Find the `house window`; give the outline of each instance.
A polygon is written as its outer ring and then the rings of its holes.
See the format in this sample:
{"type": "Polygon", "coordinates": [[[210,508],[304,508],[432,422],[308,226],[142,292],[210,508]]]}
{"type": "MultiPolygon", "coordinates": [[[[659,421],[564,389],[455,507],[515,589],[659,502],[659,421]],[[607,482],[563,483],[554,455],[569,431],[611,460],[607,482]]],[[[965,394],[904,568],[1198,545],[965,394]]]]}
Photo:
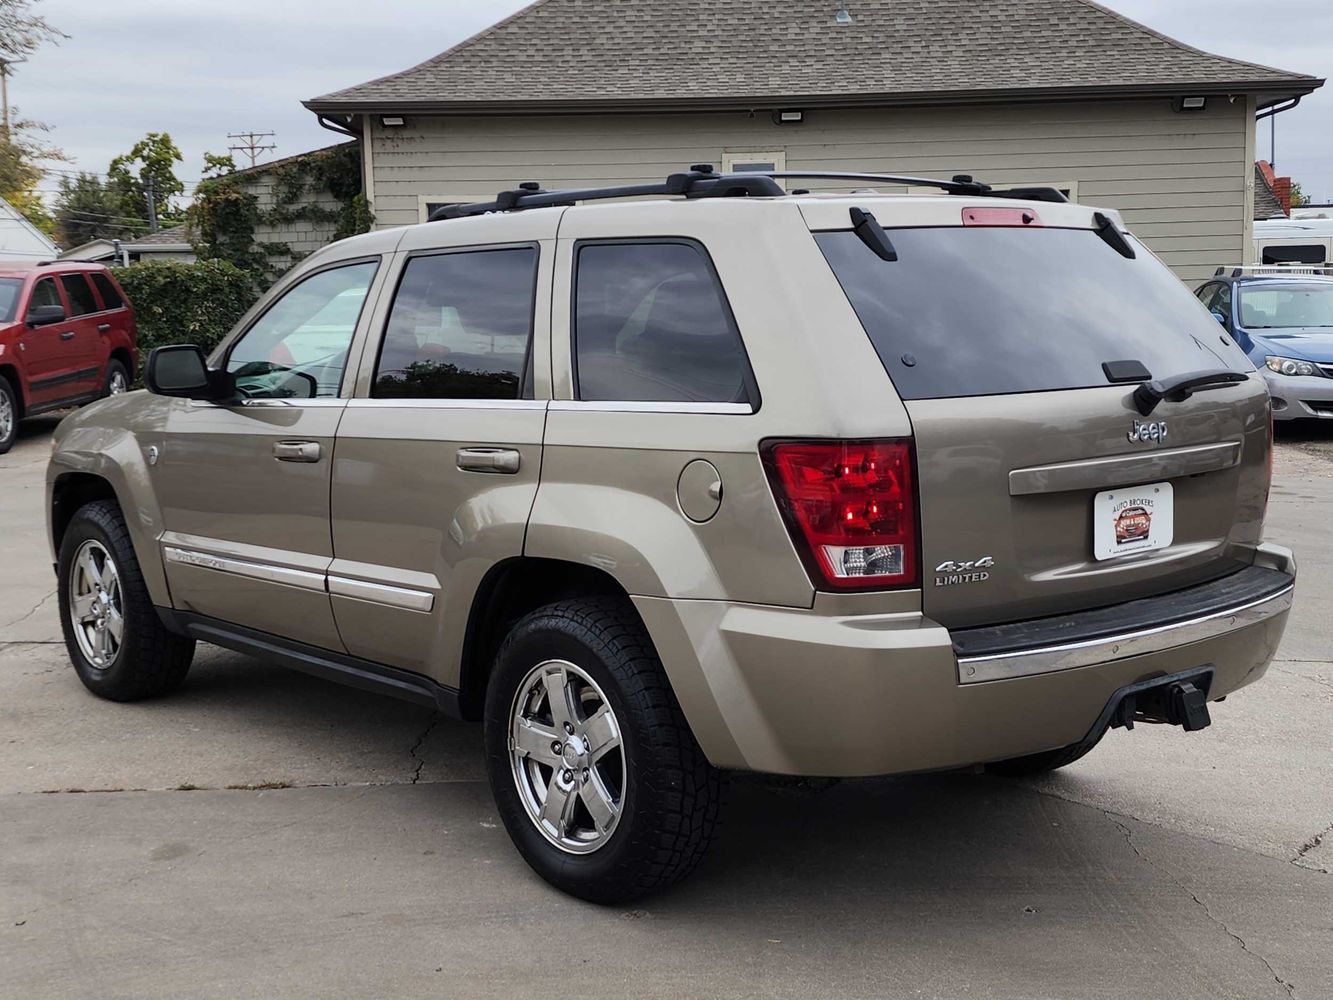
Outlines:
{"type": "Polygon", "coordinates": [[[723,169],[724,173],[743,172],[781,172],[786,170],[786,157],[785,150],[767,151],[743,150],[724,151],[723,160],[723,169]]]}

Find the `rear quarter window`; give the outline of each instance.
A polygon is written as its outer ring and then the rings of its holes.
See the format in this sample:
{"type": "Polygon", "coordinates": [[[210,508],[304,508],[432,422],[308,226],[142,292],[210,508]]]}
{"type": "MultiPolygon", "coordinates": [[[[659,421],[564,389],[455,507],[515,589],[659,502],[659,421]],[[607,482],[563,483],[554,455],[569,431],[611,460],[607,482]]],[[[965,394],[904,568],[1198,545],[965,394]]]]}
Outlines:
{"type": "Polygon", "coordinates": [[[77,316],[98,312],[100,308],[97,302],[91,287],[84,276],[78,273],[61,275],[60,279],[65,289],[70,305],[71,316],[77,316]]]}
{"type": "Polygon", "coordinates": [[[1104,361],[1139,360],[1156,378],[1218,367],[1253,370],[1241,350],[1223,340],[1217,322],[1170,270],[1136,242],[1137,258],[1125,259],[1090,230],[950,227],[887,230],[899,260],[883,261],[852,232],[823,232],[815,235],[902,399],[923,399],[1048,391],[1108,385],[1104,361]]]}

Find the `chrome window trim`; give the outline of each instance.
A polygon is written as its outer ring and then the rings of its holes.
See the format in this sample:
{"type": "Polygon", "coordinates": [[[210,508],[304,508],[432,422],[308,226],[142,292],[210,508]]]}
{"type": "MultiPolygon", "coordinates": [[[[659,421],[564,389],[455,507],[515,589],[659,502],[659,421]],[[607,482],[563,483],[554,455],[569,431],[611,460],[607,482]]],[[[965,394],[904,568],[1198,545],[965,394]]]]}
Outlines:
{"type": "Polygon", "coordinates": [[[411,611],[429,613],[434,607],[434,595],[428,592],[334,575],[328,575],[328,592],[334,596],[355,599],[411,611]]]}
{"type": "Polygon", "coordinates": [[[543,410],[549,405],[547,400],[473,398],[469,399],[442,399],[405,397],[389,398],[356,397],[346,401],[348,406],[359,408],[458,409],[498,409],[543,410]]]}
{"type": "Polygon", "coordinates": [[[272,583],[293,586],[303,589],[321,592],[326,592],[325,574],[321,573],[257,562],[166,545],[163,558],[168,562],[208,569],[272,583]]]}
{"type": "Polygon", "coordinates": [[[756,411],[753,405],[747,402],[675,402],[554,400],[549,407],[555,411],[624,412],[736,415],[753,415],[756,411]]]}
{"type": "Polygon", "coordinates": [[[1106,663],[1155,652],[1225,635],[1287,612],[1293,604],[1294,581],[1278,592],[1241,605],[1178,623],[1084,641],[1010,652],[958,658],[959,682],[963,685],[1033,676],[1106,663]]]}
{"type": "Polygon", "coordinates": [[[314,398],[273,399],[269,398],[244,399],[235,401],[187,400],[188,408],[212,407],[230,410],[242,408],[289,407],[317,407],[324,408],[345,406],[350,401],[343,397],[318,397],[314,398]]]}

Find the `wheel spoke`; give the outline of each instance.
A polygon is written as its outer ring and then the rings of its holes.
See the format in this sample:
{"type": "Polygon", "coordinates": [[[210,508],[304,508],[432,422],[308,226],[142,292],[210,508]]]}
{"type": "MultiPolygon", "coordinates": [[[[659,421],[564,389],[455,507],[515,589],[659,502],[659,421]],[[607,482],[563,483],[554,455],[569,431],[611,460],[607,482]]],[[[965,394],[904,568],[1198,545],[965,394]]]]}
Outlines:
{"type": "Polygon", "coordinates": [[[594,763],[608,752],[620,746],[620,734],[613,714],[608,706],[604,705],[583,724],[583,731],[589,743],[589,750],[594,763]]]}
{"type": "Polygon", "coordinates": [[[75,596],[71,603],[71,615],[74,620],[79,623],[90,621],[95,617],[94,610],[94,597],[91,593],[75,596]]]}
{"type": "Polygon", "coordinates": [[[118,647],[122,641],[124,622],[122,615],[118,610],[113,608],[108,611],[106,622],[106,629],[118,647]]]}
{"type": "Polygon", "coordinates": [[[573,711],[571,686],[566,672],[561,666],[546,671],[543,679],[553,723],[556,728],[571,732],[577,714],[573,711]]]}
{"type": "Polygon", "coordinates": [[[552,826],[559,836],[565,836],[568,832],[574,804],[577,800],[573,794],[573,788],[562,785],[560,779],[561,770],[557,768],[553,774],[548,785],[546,798],[541,811],[541,819],[552,826]]]}
{"type": "Polygon", "coordinates": [[[105,661],[107,656],[107,641],[108,633],[107,628],[105,626],[94,629],[94,652],[96,660],[105,661]]]}
{"type": "Polygon", "coordinates": [[[558,756],[552,748],[564,740],[564,732],[527,719],[523,719],[515,722],[511,738],[514,750],[526,756],[533,757],[539,761],[549,765],[554,757],[558,756]]]}
{"type": "Polygon", "coordinates": [[[98,589],[102,583],[102,575],[96,564],[92,549],[88,549],[84,554],[79,563],[79,568],[91,589],[98,589]]]}
{"type": "Polygon", "coordinates": [[[584,783],[579,792],[579,796],[593,819],[598,831],[603,832],[609,829],[615,819],[617,807],[599,781],[591,780],[584,783]]]}

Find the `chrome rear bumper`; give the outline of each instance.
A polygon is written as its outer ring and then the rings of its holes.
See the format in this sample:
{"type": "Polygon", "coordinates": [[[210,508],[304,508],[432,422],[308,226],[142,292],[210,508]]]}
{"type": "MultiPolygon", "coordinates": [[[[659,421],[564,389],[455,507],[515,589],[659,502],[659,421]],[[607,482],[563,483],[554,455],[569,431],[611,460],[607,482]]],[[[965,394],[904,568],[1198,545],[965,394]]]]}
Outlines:
{"type": "Polygon", "coordinates": [[[1293,604],[1295,580],[1295,562],[1285,550],[1266,546],[1259,564],[1222,579],[1172,594],[1083,613],[953,633],[961,685],[1033,676],[1111,662],[1221,637],[1288,612],[1293,604]]]}

